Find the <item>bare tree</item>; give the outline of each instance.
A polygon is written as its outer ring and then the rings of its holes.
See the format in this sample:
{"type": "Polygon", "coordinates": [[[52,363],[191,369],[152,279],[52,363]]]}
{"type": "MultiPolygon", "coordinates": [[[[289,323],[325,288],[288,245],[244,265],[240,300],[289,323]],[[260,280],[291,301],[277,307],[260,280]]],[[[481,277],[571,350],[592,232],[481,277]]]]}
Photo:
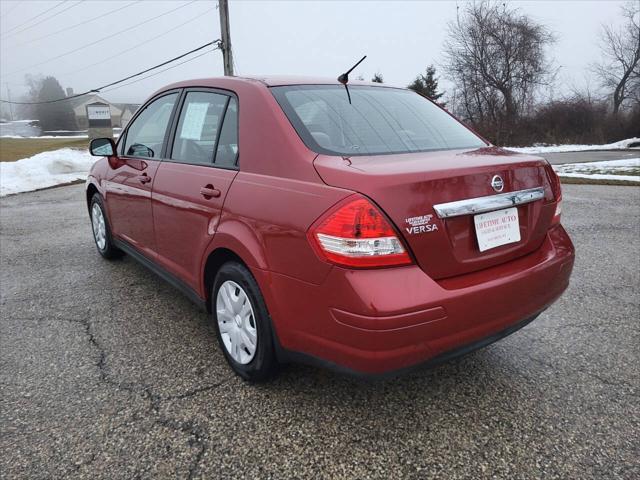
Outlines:
{"type": "MultiPolygon", "coordinates": [[[[42,75],[34,75],[28,74],[24,76],[24,82],[29,88],[29,92],[22,97],[21,96],[20,101],[27,102],[37,102],[44,78],[42,75]]],[[[17,106],[17,117],[23,119],[35,119],[37,118],[35,105],[23,104],[17,106]]]]}
{"type": "Polygon", "coordinates": [[[594,70],[601,82],[602,86],[612,93],[613,111],[616,115],[628,99],[634,103],[640,102],[640,2],[630,2],[620,8],[625,19],[625,25],[619,29],[609,26],[603,26],[602,39],[600,47],[603,57],[602,63],[594,66],[594,70]]]}
{"type": "Polygon", "coordinates": [[[457,113],[494,141],[500,143],[509,141],[515,121],[529,109],[539,87],[550,84],[552,77],[552,71],[546,57],[545,50],[554,40],[553,35],[543,26],[504,4],[491,1],[481,1],[468,4],[458,16],[457,20],[448,25],[448,38],[445,44],[445,71],[456,86],[457,113]]]}

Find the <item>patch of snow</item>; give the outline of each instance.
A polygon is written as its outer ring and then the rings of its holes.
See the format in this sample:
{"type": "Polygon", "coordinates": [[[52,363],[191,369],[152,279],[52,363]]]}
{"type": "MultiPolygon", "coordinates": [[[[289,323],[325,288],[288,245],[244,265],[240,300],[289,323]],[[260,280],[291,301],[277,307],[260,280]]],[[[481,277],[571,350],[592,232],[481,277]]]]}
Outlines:
{"type": "Polygon", "coordinates": [[[87,133],[87,130],[51,130],[49,131],[44,131],[44,133],[76,133],[78,134],[87,133]]]}
{"type": "MultiPolygon", "coordinates": [[[[9,135],[0,135],[0,138],[21,139],[71,139],[88,138],[87,133],[82,135],[51,135],[31,136],[9,135]]],[[[121,133],[117,131],[114,131],[113,138],[118,138],[121,133]]]]}
{"type": "Polygon", "coordinates": [[[640,168],[640,158],[630,158],[628,159],[614,160],[590,162],[565,164],[553,166],[559,168],[566,170],[578,170],[609,169],[632,168],[640,168]]]}
{"type": "Polygon", "coordinates": [[[62,149],[40,153],[31,157],[12,162],[0,162],[0,196],[40,189],[79,180],[85,180],[89,170],[97,159],[89,154],[87,150],[64,148],[62,149]]]}
{"type": "Polygon", "coordinates": [[[606,180],[620,180],[638,183],[640,184],[640,176],[627,175],[607,174],[592,174],[570,173],[560,173],[558,174],[561,178],[566,177],[593,179],[606,180]]]}
{"type": "Polygon", "coordinates": [[[82,135],[54,135],[32,136],[8,135],[0,135],[0,138],[21,139],[61,139],[84,138],[88,138],[87,134],[82,135]]]}
{"type": "Polygon", "coordinates": [[[521,153],[531,154],[542,153],[557,153],[583,151],[596,150],[611,150],[635,148],[640,148],[640,147],[629,147],[630,144],[636,143],[640,143],[640,139],[638,136],[633,138],[627,139],[612,143],[603,145],[536,145],[529,147],[504,147],[505,149],[521,153]]]}
{"type": "Polygon", "coordinates": [[[589,178],[593,179],[616,180],[622,180],[640,183],[640,176],[636,175],[628,175],[625,173],[631,173],[640,167],[640,158],[627,159],[604,161],[554,165],[553,167],[560,177],[589,178]]]}
{"type": "Polygon", "coordinates": [[[38,122],[38,120],[13,120],[15,121],[3,122],[0,124],[4,125],[8,125],[12,123],[27,123],[38,122]]]}

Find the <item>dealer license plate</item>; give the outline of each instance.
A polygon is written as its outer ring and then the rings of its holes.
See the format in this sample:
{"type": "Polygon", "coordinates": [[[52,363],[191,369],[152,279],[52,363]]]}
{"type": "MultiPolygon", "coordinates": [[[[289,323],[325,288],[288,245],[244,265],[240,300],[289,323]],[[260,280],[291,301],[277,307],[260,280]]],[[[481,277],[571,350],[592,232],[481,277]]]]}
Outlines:
{"type": "Polygon", "coordinates": [[[521,240],[519,224],[518,209],[515,207],[506,209],[480,214],[474,216],[475,229],[479,247],[481,252],[504,245],[517,242],[521,240]]]}

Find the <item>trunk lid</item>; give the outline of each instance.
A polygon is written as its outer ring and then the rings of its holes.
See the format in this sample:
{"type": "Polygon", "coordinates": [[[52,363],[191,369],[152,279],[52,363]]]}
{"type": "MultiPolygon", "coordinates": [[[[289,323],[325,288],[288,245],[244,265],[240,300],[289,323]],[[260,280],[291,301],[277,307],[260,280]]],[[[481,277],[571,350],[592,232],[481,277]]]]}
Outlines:
{"type": "Polygon", "coordinates": [[[540,247],[551,224],[555,210],[555,203],[551,186],[545,167],[548,163],[540,158],[516,153],[494,147],[475,150],[455,150],[405,154],[343,157],[319,155],[313,163],[322,179],[329,185],[352,190],[365,195],[375,202],[392,220],[421,268],[435,280],[468,273],[490,267],[530,253],[540,247]],[[490,183],[496,174],[503,179],[504,187],[501,194],[542,187],[545,198],[517,206],[521,241],[480,252],[475,232],[474,215],[469,214],[439,219],[433,205],[481,197],[498,195],[490,183]]]}

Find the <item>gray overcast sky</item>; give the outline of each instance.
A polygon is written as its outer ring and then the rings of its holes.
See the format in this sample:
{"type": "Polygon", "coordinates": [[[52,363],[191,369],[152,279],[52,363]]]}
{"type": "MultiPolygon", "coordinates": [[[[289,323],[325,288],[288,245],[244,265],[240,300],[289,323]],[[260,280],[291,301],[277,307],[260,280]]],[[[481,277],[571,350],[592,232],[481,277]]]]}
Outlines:
{"type": "MultiPolygon", "coordinates": [[[[91,0],[22,1],[0,0],[0,67],[1,97],[7,99],[7,83],[14,100],[25,92],[24,73],[54,75],[65,88],[70,87],[79,92],[128,76],[219,37],[219,20],[215,1],[91,0]],[[48,60],[76,49],[80,50],[53,60],[48,60]],[[166,12],[172,12],[146,23],[141,23],[166,12]],[[79,47],[97,41],[86,48],[79,47]]],[[[287,74],[336,76],[365,54],[369,56],[356,72],[368,79],[378,71],[384,75],[385,82],[404,86],[431,62],[437,65],[443,60],[441,52],[447,22],[455,18],[457,5],[463,5],[465,1],[267,1],[231,0],[230,5],[231,31],[237,74],[287,74]]],[[[555,94],[567,93],[573,85],[583,86],[588,77],[588,64],[599,59],[598,40],[601,23],[620,24],[619,1],[510,1],[513,5],[557,33],[558,40],[551,53],[556,66],[561,66],[555,94]]],[[[157,89],[176,80],[222,75],[221,55],[218,50],[148,79],[105,93],[105,98],[117,102],[140,102],[157,89]]]]}

